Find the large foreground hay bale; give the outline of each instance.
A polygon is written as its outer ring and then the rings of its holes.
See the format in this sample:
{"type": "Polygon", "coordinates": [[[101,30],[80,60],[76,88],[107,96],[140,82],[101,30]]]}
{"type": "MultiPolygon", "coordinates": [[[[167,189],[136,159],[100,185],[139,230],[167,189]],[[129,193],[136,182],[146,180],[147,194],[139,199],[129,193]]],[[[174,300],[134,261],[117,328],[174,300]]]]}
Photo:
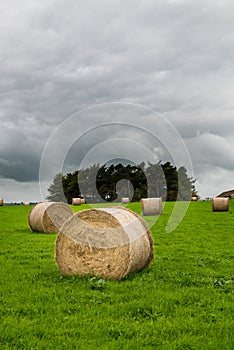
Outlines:
{"type": "Polygon", "coordinates": [[[220,211],[229,211],[229,198],[222,198],[218,197],[220,198],[214,197],[216,198],[212,198],[212,210],[213,212],[220,211]]]}
{"type": "Polygon", "coordinates": [[[124,204],[128,204],[130,201],[131,200],[127,197],[123,197],[121,200],[121,203],[124,204]]]}
{"type": "Polygon", "coordinates": [[[73,211],[71,209],[67,204],[60,202],[42,202],[33,207],[28,217],[29,226],[31,227],[32,231],[43,232],[53,233],[59,231],[59,229],[66,220],[73,215],[73,211]]]}
{"type": "Polygon", "coordinates": [[[97,275],[103,278],[121,279],[131,272],[140,270],[149,265],[153,257],[153,240],[147,224],[135,213],[122,207],[111,207],[107,208],[83,210],[72,216],[61,228],[56,241],[56,261],[60,270],[64,274],[75,274],[79,275],[92,274],[97,275]]]}
{"type": "Polygon", "coordinates": [[[72,205],[77,206],[75,205],[80,205],[81,203],[81,198],[72,198],[72,205]]]}
{"type": "Polygon", "coordinates": [[[161,215],[163,211],[162,204],[162,198],[160,197],[158,198],[142,198],[142,211],[144,216],[157,215],[161,215]]]}
{"type": "Polygon", "coordinates": [[[0,206],[3,206],[4,205],[4,201],[3,198],[0,198],[0,206]]]}

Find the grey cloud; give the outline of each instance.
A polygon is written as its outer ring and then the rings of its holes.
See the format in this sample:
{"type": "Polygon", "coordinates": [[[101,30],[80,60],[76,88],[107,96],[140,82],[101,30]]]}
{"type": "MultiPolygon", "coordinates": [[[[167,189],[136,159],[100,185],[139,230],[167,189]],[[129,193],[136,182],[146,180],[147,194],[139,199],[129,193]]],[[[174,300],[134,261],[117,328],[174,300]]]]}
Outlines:
{"type": "MultiPolygon", "coordinates": [[[[74,170],[95,163],[102,164],[119,157],[140,164],[143,160],[145,163],[171,160],[171,156],[165,146],[160,140],[157,134],[154,135],[153,129],[145,130],[133,125],[123,123],[122,125],[106,124],[87,131],[87,133],[82,135],[71,147],[65,158],[64,169],[68,167],[74,170]]],[[[146,125],[148,124],[146,120],[146,125]]]]}
{"type": "Polygon", "coordinates": [[[211,197],[215,197],[216,196],[222,192],[228,190],[233,189],[233,183],[234,171],[228,170],[218,167],[214,166],[216,167],[206,167],[199,172],[197,172],[196,180],[196,187],[198,188],[201,198],[211,197]]]}
{"type": "Polygon", "coordinates": [[[5,122],[1,123],[0,153],[0,177],[14,179],[18,181],[34,181],[38,179],[39,166],[41,155],[41,153],[49,135],[48,126],[42,128],[40,125],[35,119],[31,119],[28,117],[23,120],[17,120],[9,122],[5,122]]]}
{"type": "Polygon", "coordinates": [[[21,182],[30,181],[34,181],[38,179],[38,161],[36,161],[34,157],[29,158],[28,156],[27,159],[22,159],[21,161],[7,160],[3,159],[3,162],[0,162],[0,171],[1,177],[5,178],[14,179],[17,181],[21,182]]]}
{"type": "MultiPolygon", "coordinates": [[[[234,156],[232,150],[234,146],[234,138],[228,139],[224,138],[217,135],[206,133],[208,134],[202,134],[196,138],[192,138],[185,141],[188,147],[192,158],[195,177],[198,178],[201,183],[205,183],[204,179],[207,178],[207,186],[211,184],[213,185],[215,190],[218,191],[219,186],[215,186],[219,179],[219,181],[222,188],[230,186],[234,186],[230,184],[233,180],[234,170],[234,156]],[[226,174],[228,173],[233,175],[223,177],[224,172],[226,174]],[[211,178],[209,181],[207,174],[212,174],[211,178]],[[212,183],[212,178],[215,178],[215,183],[212,183]]],[[[203,192],[204,195],[204,189],[203,192]]]]}
{"type": "MultiPolygon", "coordinates": [[[[37,179],[40,160],[43,148],[54,129],[66,118],[81,109],[99,103],[115,101],[129,102],[146,105],[162,113],[176,126],[188,145],[195,168],[200,164],[199,174],[202,178],[202,168],[207,163],[211,167],[219,166],[231,170],[234,159],[228,150],[233,146],[233,104],[234,84],[233,80],[234,68],[234,31],[233,18],[234,5],[232,1],[152,1],[113,1],[101,0],[98,4],[94,0],[84,1],[57,1],[53,0],[48,3],[34,0],[29,2],[2,1],[0,5],[1,28],[0,71],[1,80],[0,89],[0,157],[1,161],[0,176],[4,178],[13,178],[19,181],[31,181],[37,179]]],[[[90,146],[88,140],[79,148],[79,157],[85,154],[90,146]]],[[[70,155],[68,163],[75,165],[77,160],[75,153],[70,155]]],[[[78,122],[89,125],[88,119],[82,116],[78,122]]],[[[101,114],[97,112],[97,119],[102,120],[101,114]]],[[[109,121],[114,120],[110,114],[109,121]]]]}

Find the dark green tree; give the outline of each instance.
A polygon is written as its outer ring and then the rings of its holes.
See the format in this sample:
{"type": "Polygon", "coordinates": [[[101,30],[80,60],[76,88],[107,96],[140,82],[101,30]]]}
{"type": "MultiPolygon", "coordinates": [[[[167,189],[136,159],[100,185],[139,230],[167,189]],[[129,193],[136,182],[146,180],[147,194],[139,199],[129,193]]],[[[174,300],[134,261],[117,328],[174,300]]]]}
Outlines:
{"type": "Polygon", "coordinates": [[[178,190],[178,200],[185,201],[190,199],[192,195],[192,186],[194,182],[191,178],[188,177],[186,168],[183,166],[178,169],[178,178],[180,185],[179,189],[178,190]]]}
{"type": "Polygon", "coordinates": [[[152,198],[153,197],[162,197],[165,201],[166,197],[167,184],[166,180],[165,175],[163,171],[163,166],[162,168],[161,162],[159,162],[155,164],[150,163],[146,169],[146,173],[148,185],[146,191],[147,189],[147,196],[152,198]]]}
{"type": "Polygon", "coordinates": [[[99,201],[98,195],[96,187],[96,179],[98,171],[100,167],[98,163],[93,165],[88,168],[80,170],[78,176],[78,181],[80,192],[81,197],[82,197],[86,199],[88,203],[94,203],[99,201]]]}
{"type": "Polygon", "coordinates": [[[78,176],[79,172],[77,171],[73,172],[75,173],[69,173],[64,176],[63,175],[62,182],[64,194],[66,198],[68,203],[71,204],[72,202],[72,198],[76,198],[81,197],[81,195],[78,183],[78,176]]]}
{"type": "Polygon", "coordinates": [[[94,203],[108,201],[119,201],[121,197],[130,197],[134,201],[138,201],[142,198],[153,197],[161,197],[165,200],[170,201],[181,200],[189,200],[192,195],[198,196],[195,186],[195,180],[188,176],[186,168],[182,166],[178,169],[174,165],[169,162],[162,164],[160,162],[155,164],[149,163],[147,167],[143,162],[139,166],[133,165],[128,165],[124,166],[121,164],[107,166],[93,165],[88,168],[77,171],[73,173],[69,173],[64,176],[61,174],[56,175],[48,190],[50,194],[47,198],[53,201],[67,201],[71,203],[73,197],[84,197],[88,203],[94,203]]]}
{"type": "Polygon", "coordinates": [[[161,165],[165,176],[167,189],[166,201],[174,201],[177,199],[178,187],[178,177],[177,168],[170,163],[171,162],[167,162],[161,165]]]}
{"type": "Polygon", "coordinates": [[[61,173],[58,173],[54,178],[52,183],[51,184],[48,189],[49,195],[47,196],[47,200],[55,202],[66,202],[66,198],[63,189],[63,177],[61,173]]]}

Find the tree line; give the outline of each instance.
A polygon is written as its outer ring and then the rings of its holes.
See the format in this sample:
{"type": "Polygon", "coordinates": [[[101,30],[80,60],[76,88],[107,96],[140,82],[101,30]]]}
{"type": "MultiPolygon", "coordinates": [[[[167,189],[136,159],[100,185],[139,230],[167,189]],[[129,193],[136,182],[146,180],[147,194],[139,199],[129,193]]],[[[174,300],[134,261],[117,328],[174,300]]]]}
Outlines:
{"type": "Polygon", "coordinates": [[[86,199],[87,203],[95,203],[107,201],[111,202],[116,201],[120,201],[122,197],[129,197],[131,201],[138,201],[142,198],[153,197],[162,197],[165,201],[186,200],[190,200],[190,196],[197,196],[197,192],[195,186],[195,180],[188,176],[186,168],[182,166],[178,168],[169,162],[163,164],[159,162],[155,164],[149,163],[146,165],[144,162],[138,165],[131,165],[113,164],[108,166],[96,164],[84,169],[79,170],[64,175],[60,174],[56,175],[48,189],[49,194],[46,198],[50,201],[67,201],[70,205],[73,198],[81,197],[86,199]]]}

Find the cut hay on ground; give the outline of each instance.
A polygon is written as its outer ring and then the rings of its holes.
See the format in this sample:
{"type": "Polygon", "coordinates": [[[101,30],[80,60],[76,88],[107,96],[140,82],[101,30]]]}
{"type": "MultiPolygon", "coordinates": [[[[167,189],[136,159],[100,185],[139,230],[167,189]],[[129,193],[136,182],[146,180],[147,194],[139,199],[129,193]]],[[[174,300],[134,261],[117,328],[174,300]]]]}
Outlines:
{"type": "Polygon", "coordinates": [[[153,257],[153,240],[147,224],[135,213],[123,207],[110,207],[107,208],[83,210],[72,216],[61,228],[56,241],[56,262],[62,274],[74,274],[79,275],[92,274],[97,275],[103,278],[121,279],[131,272],[138,271],[149,265],[153,257]]]}
{"type": "Polygon", "coordinates": [[[229,198],[224,198],[218,197],[220,198],[214,197],[216,198],[212,198],[212,210],[213,212],[222,211],[227,211],[225,212],[229,211],[229,198]]]}
{"type": "Polygon", "coordinates": [[[80,205],[81,203],[81,198],[72,198],[72,205],[77,206],[75,205],[80,205]]]}
{"type": "Polygon", "coordinates": [[[121,199],[121,203],[124,204],[128,204],[130,201],[128,197],[124,197],[121,199]]]}
{"type": "Polygon", "coordinates": [[[160,197],[158,198],[142,198],[142,212],[144,216],[157,215],[161,215],[163,211],[162,202],[162,198],[160,197]]]}
{"type": "Polygon", "coordinates": [[[67,220],[73,215],[73,211],[71,209],[67,204],[60,202],[42,202],[33,207],[28,217],[28,222],[30,227],[32,231],[41,232],[46,232],[51,233],[58,232],[63,223],[67,220]]]}
{"type": "Polygon", "coordinates": [[[0,206],[3,206],[4,205],[4,201],[3,198],[0,198],[0,206]]]}

